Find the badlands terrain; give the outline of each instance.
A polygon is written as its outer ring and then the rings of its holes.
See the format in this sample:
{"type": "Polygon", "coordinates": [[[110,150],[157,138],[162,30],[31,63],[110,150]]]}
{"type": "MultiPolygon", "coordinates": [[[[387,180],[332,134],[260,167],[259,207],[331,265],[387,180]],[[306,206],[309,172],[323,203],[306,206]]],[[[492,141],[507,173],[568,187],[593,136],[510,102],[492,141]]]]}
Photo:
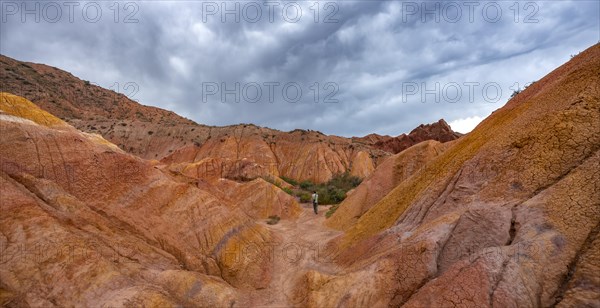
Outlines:
{"type": "Polygon", "coordinates": [[[112,91],[93,85],[57,68],[0,57],[1,84],[0,105],[0,304],[9,307],[393,307],[600,307],[600,45],[594,45],[521,92],[464,136],[453,132],[444,120],[416,128],[407,135],[345,138],[307,130],[284,132],[248,124],[223,127],[204,126],[165,110],[141,105],[112,91]],[[323,205],[318,215],[291,192],[297,182],[325,183],[340,174],[348,174],[363,180],[334,211],[323,205]]]}

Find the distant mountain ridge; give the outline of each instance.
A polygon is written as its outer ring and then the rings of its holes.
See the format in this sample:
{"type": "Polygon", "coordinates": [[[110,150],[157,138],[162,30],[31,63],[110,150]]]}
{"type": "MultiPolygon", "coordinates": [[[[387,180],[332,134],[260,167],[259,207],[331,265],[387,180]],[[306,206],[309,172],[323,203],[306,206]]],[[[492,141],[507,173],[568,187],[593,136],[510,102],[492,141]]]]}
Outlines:
{"type": "Polygon", "coordinates": [[[140,104],[123,95],[89,83],[65,71],[42,64],[23,62],[0,55],[0,79],[3,91],[24,97],[83,132],[99,134],[125,151],[143,158],[161,160],[166,163],[185,163],[196,164],[205,159],[217,159],[216,164],[229,166],[233,173],[219,173],[218,176],[233,177],[253,177],[266,174],[289,177],[300,180],[326,181],[338,173],[349,172],[356,176],[367,177],[383,158],[403,150],[417,143],[430,139],[444,142],[457,139],[460,135],[452,131],[444,121],[417,127],[410,134],[393,137],[370,135],[377,137],[349,138],[325,135],[316,131],[298,129],[288,132],[247,124],[217,127],[198,124],[173,112],[140,104]],[[259,168],[241,170],[238,166],[259,163],[259,168]]]}
{"type": "Polygon", "coordinates": [[[462,134],[453,131],[443,118],[438,121],[430,124],[422,124],[415,128],[408,134],[402,134],[396,137],[377,135],[379,134],[371,134],[364,137],[355,137],[353,140],[366,143],[378,149],[395,154],[399,153],[415,144],[428,140],[433,140],[443,142],[451,141],[459,138],[462,134]]]}

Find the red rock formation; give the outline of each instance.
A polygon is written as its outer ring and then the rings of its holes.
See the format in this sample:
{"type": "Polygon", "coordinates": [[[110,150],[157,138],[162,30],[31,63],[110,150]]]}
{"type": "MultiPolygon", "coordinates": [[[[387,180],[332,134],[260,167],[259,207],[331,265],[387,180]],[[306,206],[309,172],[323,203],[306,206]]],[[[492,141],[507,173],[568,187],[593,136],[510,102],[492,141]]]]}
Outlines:
{"type": "Polygon", "coordinates": [[[418,143],[428,140],[434,140],[442,143],[458,139],[461,135],[461,134],[454,132],[446,122],[441,118],[439,121],[431,124],[422,124],[415,128],[408,134],[403,134],[396,137],[382,136],[375,134],[371,134],[361,138],[353,138],[353,140],[371,145],[375,148],[388,152],[396,154],[418,143]]]}
{"type": "Polygon", "coordinates": [[[41,64],[22,62],[0,55],[0,76],[4,91],[24,97],[33,102],[43,109],[60,118],[82,131],[100,134],[127,152],[149,159],[159,159],[178,148],[187,144],[197,143],[207,137],[208,127],[197,124],[170,111],[143,105],[131,100],[124,95],[89,83],[59,69],[41,64]]]}
{"type": "MultiPolygon", "coordinates": [[[[600,306],[600,235],[600,44],[590,48],[514,97],[467,135],[449,143],[423,142],[379,163],[368,145],[310,131],[295,131],[288,134],[265,134],[269,130],[253,127],[240,131],[240,126],[223,130],[201,145],[180,148],[161,162],[150,161],[128,154],[99,135],[81,132],[26,100],[10,94],[0,93],[0,190],[0,304],[7,306],[286,306],[339,307],[404,306],[408,307],[489,306],[600,306]],[[338,209],[328,224],[344,231],[324,228],[324,216],[314,215],[308,205],[301,206],[285,192],[261,179],[240,183],[222,178],[232,175],[254,176],[272,174],[320,178],[341,170],[370,170],[367,156],[377,168],[338,209]],[[217,175],[199,172],[200,166],[212,160],[224,164],[217,175]],[[272,227],[263,221],[266,215],[278,215],[285,221],[272,227]],[[270,249],[292,246],[295,258],[290,258],[287,251],[270,249]],[[276,170],[262,169],[275,161],[276,170]]],[[[376,135],[366,139],[378,142],[376,135]]]]}
{"type": "Polygon", "coordinates": [[[472,132],[456,141],[450,147],[396,187],[358,218],[345,233],[329,244],[340,249],[337,259],[338,265],[348,270],[332,274],[307,272],[305,282],[297,285],[306,293],[303,303],[312,306],[363,306],[384,305],[414,307],[480,306],[599,306],[600,282],[596,276],[600,265],[597,252],[600,223],[600,101],[600,45],[595,45],[551,73],[515,97],[485,120],[472,132]]]}
{"type": "Polygon", "coordinates": [[[193,305],[199,300],[219,306],[232,304],[241,300],[234,288],[262,288],[269,284],[272,270],[269,259],[247,259],[239,249],[244,245],[263,247],[277,236],[252,221],[233,204],[218,199],[208,191],[169,178],[147,161],[125,153],[98,135],[82,133],[22,98],[6,93],[0,93],[0,122],[2,134],[0,144],[2,201],[0,244],[2,248],[2,299],[4,304],[37,306],[142,305],[150,306],[193,305]]]}
{"type": "Polygon", "coordinates": [[[238,210],[255,219],[266,219],[271,216],[277,216],[283,219],[297,219],[301,212],[300,206],[295,198],[261,178],[258,178],[250,182],[241,183],[225,179],[221,179],[215,183],[215,188],[219,191],[218,195],[222,198],[227,200],[238,208],[238,210]]]}
{"type": "Polygon", "coordinates": [[[385,196],[400,183],[406,180],[421,169],[426,164],[445,151],[453,142],[442,143],[432,140],[422,142],[386,159],[373,173],[362,182],[360,186],[353,190],[345,200],[340,205],[340,209],[327,221],[327,225],[336,229],[345,230],[354,224],[358,219],[361,216],[385,196]]]}
{"type": "Polygon", "coordinates": [[[267,175],[276,176],[283,175],[297,180],[328,181],[334,174],[347,172],[360,177],[367,177],[384,157],[390,155],[386,151],[397,152],[413,144],[429,139],[444,141],[453,140],[456,136],[443,121],[430,125],[421,126],[409,134],[394,138],[374,135],[370,137],[349,139],[335,136],[328,136],[316,131],[297,130],[286,132],[245,124],[222,127],[211,127],[194,123],[169,111],[142,105],[121,94],[90,84],[62,70],[41,64],[22,62],[0,55],[0,69],[5,73],[1,75],[4,90],[24,97],[82,131],[99,134],[125,151],[143,158],[161,160],[166,163],[184,163],[193,165],[175,167],[188,171],[192,168],[218,169],[221,177],[240,179],[267,175]]]}
{"type": "Polygon", "coordinates": [[[387,157],[387,153],[377,150],[373,150],[363,145],[352,143],[349,139],[340,137],[324,135],[318,132],[297,130],[290,133],[267,134],[264,129],[246,125],[240,125],[218,138],[211,138],[199,147],[193,146],[181,148],[165,158],[160,162],[170,165],[171,170],[181,172],[188,176],[203,179],[217,178],[242,179],[251,179],[262,176],[284,176],[298,180],[310,180],[316,182],[326,182],[334,175],[350,171],[352,175],[364,177],[369,175],[381,159],[387,157]]]}

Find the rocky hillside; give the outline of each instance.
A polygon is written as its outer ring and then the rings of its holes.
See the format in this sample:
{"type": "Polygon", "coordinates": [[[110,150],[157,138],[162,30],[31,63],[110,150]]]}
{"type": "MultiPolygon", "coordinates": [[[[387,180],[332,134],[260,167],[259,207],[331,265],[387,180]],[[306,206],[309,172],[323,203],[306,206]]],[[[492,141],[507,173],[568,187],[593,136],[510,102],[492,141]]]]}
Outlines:
{"type": "Polygon", "coordinates": [[[338,212],[327,221],[327,225],[336,229],[345,230],[351,226],[365,213],[373,206],[393,190],[398,185],[409,178],[414,174],[420,171],[425,165],[444,152],[454,142],[442,143],[432,140],[428,140],[413,146],[400,153],[389,157],[368,177],[339,205],[342,209],[338,212]]]}
{"type": "Polygon", "coordinates": [[[99,134],[125,151],[146,159],[156,159],[173,165],[172,172],[184,171],[186,175],[199,179],[217,177],[224,177],[232,179],[251,179],[261,175],[285,176],[298,180],[307,180],[322,182],[329,180],[334,174],[347,172],[360,177],[367,177],[382,159],[420,141],[431,139],[444,142],[456,139],[458,135],[450,130],[443,120],[430,125],[421,125],[408,135],[402,135],[396,138],[379,136],[376,143],[369,138],[346,138],[325,135],[317,131],[298,130],[286,132],[245,124],[223,127],[213,127],[197,124],[172,112],[139,104],[121,94],[93,85],[66,72],[46,65],[22,62],[0,55],[0,79],[3,91],[19,95],[33,102],[43,109],[57,116],[81,131],[99,134]]]}
{"type": "Polygon", "coordinates": [[[172,112],[139,104],[116,92],[102,88],[80,79],[65,71],[45,65],[18,61],[5,56],[0,55],[0,81],[2,85],[2,91],[12,93],[28,99],[43,109],[60,118],[82,131],[100,134],[126,151],[144,158],[159,158],[184,145],[204,140],[207,136],[207,127],[199,125],[172,112]]]}
{"type": "MultiPolygon", "coordinates": [[[[249,181],[231,181],[213,173],[228,172],[228,160],[248,175],[257,174],[271,162],[302,160],[328,163],[329,171],[370,153],[346,138],[326,137],[315,131],[297,131],[278,136],[258,127],[208,139],[204,144],[179,148],[161,162],[133,156],[98,134],[81,131],[22,97],[0,92],[0,305],[10,307],[112,306],[117,307],[455,307],[600,307],[600,128],[600,44],[591,47],[511,99],[467,135],[447,143],[425,141],[371,165],[372,172],[326,222],[322,206],[316,214],[278,187],[260,178],[249,181]],[[265,220],[276,216],[279,224],[271,225],[265,220]],[[204,169],[212,159],[217,169],[204,169]],[[307,141],[299,148],[296,139],[307,141]]],[[[311,177],[309,165],[300,170],[286,170],[311,177]]]]}
{"type": "MultiPolygon", "coordinates": [[[[600,45],[594,45],[519,94],[485,120],[469,134],[455,141],[441,153],[427,154],[432,145],[406,150],[400,156],[415,152],[424,162],[419,170],[397,180],[394,188],[383,197],[381,191],[371,198],[368,194],[378,179],[392,176],[377,169],[336,212],[330,224],[346,231],[330,243],[332,251],[337,251],[337,265],[348,270],[335,274],[316,270],[308,271],[297,287],[309,290],[303,301],[310,306],[370,306],[385,305],[413,307],[439,307],[462,306],[490,307],[525,306],[594,307],[600,305],[600,281],[597,274],[600,270],[600,100],[600,45]]],[[[386,161],[381,166],[394,164],[386,161]]]]}
{"type": "Polygon", "coordinates": [[[334,175],[348,171],[353,175],[364,177],[368,176],[383,158],[387,157],[389,153],[379,150],[375,150],[365,145],[353,142],[346,138],[325,135],[316,131],[296,130],[289,133],[272,133],[268,130],[249,125],[243,125],[232,129],[231,133],[208,139],[205,143],[199,146],[194,145],[181,148],[165,158],[160,162],[170,165],[171,171],[180,172],[191,177],[201,179],[213,178],[250,179],[260,176],[283,176],[299,180],[309,180],[315,182],[324,182],[330,179],[334,175]]]}
{"type": "Polygon", "coordinates": [[[438,122],[427,124],[422,124],[414,129],[408,134],[402,134],[396,137],[384,136],[373,134],[358,138],[356,136],[353,140],[367,144],[375,148],[388,152],[396,154],[418,143],[428,140],[433,140],[441,142],[446,142],[458,139],[462,134],[453,131],[449,125],[442,118],[438,122]]]}
{"type": "Polygon", "coordinates": [[[0,304],[12,307],[25,306],[49,307],[54,306],[189,306],[201,301],[209,306],[229,306],[244,303],[235,288],[261,289],[269,285],[272,267],[269,259],[255,260],[234,257],[238,248],[247,245],[260,249],[277,239],[276,235],[252,219],[276,214],[285,219],[298,218],[299,207],[294,199],[269,183],[257,181],[232,187],[200,187],[174,179],[162,173],[152,163],[124,152],[98,135],[83,133],[24,99],[7,93],[0,93],[0,122],[2,133],[0,141],[1,222],[0,243],[2,254],[0,304]],[[238,193],[231,198],[227,198],[232,188],[238,193]]]}

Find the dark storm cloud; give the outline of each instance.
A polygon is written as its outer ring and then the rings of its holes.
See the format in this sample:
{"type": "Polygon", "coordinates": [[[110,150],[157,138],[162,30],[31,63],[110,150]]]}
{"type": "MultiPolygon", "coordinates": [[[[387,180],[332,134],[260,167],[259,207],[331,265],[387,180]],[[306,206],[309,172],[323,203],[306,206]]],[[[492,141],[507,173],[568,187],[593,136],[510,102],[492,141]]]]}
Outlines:
{"type": "MultiPolygon", "coordinates": [[[[339,1],[327,8],[319,1],[319,21],[314,23],[315,1],[299,1],[303,14],[298,22],[286,21],[282,16],[283,1],[279,2],[273,23],[269,20],[266,2],[237,1],[241,9],[250,3],[262,9],[262,17],[256,22],[249,22],[240,15],[240,22],[235,22],[232,15],[223,23],[220,15],[205,15],[208,5],[220,5],[221,1],[136,2],[126,7],[122,1],[117,8],[106,2],[80,2],[72,24],[65,14],[54,24],[41,18],[38,24],[30,14],[24,23],[20,12],[9,13],[11,1],[2,3],[1,53],[22,60],[45,63],[67,70],[79,77],[123,92],[142,103],[169,109],[202,123],[217,125],[252,123],[284,130],[307,128],[340,135],[364,135],[372,132],[395,135],[408,131],[419,124],[443,118],[454,123],[475,122],[501,106],[508,98],[515,83],[521,87],[526,83],[540,78],[575,53],[599,41],[598,1],[514,2],[481,2],[470,17],[468,6],[462,2],[339,1]],[[220,85],[223,81],[229,89],[254,83],[261,85],[262,97],[256,104],[243,100],[236,104],[230,94],[225,103],[219,94],[205,96],[207,83],[220,85]],[[282,95],[281,87],[289,81],[299,85],[303,92],[299,102],[289,104],[282,95]],[[82,19],[82,9],[99,3],[103,14],[96,23],[82,19]],[[502,91],[502,97],[493,100],[481,89],[486,85],[497,85],[502,91]],[[266,82],[280,82],[272,103],[268,103],[266,82]],[[457,84],[462,94],[456,103],[449,102],[457,84]],[[138,93],[122,87],[127,81],[139,85],[138,93]],[[478,82],[472,98],[466,84],[478,82]],[[325,23],[325,17],[334,10],[335,22],[325,23]],[[318,103],[314,102],[314,83],[319,84],[318,103]],[[338,103],[322,102],[339,87],[333,97],[338,103]],[[423,5],[438,12],[423,16],[423,5]],[[125,18],[138,19],[138,23],[124,23],[125,18]],[[454,20],[456,7],[460,9],[462,16],[454,20]],[[412,96],[407,94],[411,86],[418,87],[412,96]],[[497,19],[494,10],[499,7],[503,12],[497,19]]],[[[228,8],[233,8],[236,2],[228,2],[228,8]]],[[[42,8],[49,2],[38,2],[42,8]]],[[[27,1],[31,9],[35,2],[27,1]]]]}

